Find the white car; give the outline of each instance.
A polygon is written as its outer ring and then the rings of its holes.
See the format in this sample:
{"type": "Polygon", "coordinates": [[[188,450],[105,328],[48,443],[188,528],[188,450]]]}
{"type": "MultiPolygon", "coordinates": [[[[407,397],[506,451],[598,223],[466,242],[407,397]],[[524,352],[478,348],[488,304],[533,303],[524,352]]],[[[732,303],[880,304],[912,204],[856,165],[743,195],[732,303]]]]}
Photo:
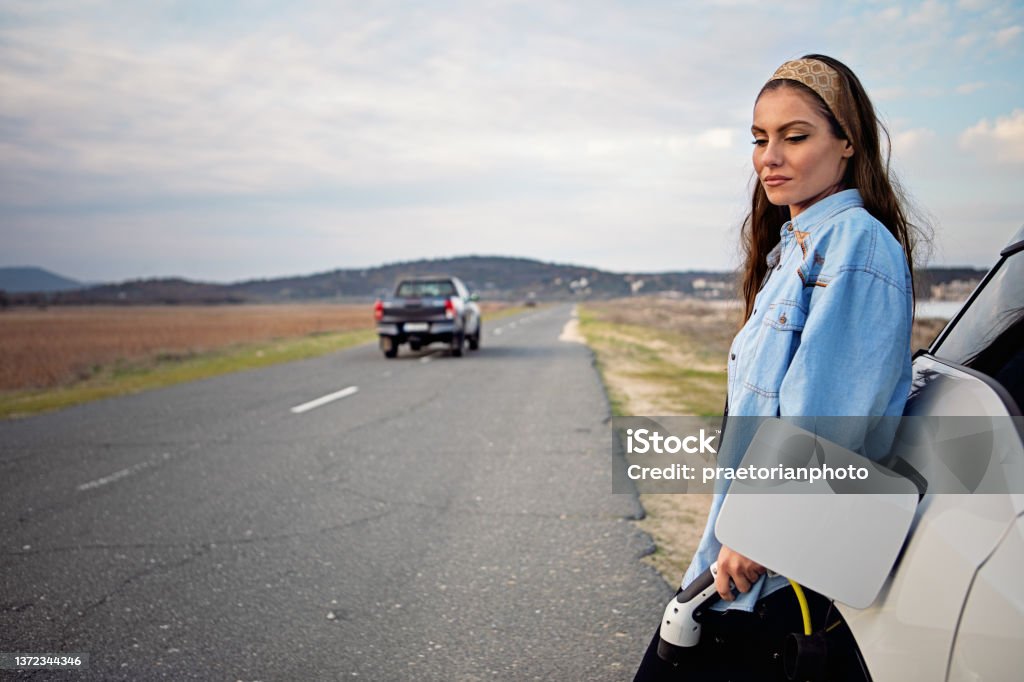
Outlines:
{"type": "Polygon", "coordinates": [[[917,487],[901,496],[842,495],[776,496],[767,505],[737,496],[731,510],[728,497],[719,520],[718,533],[724,544],[833,599],[849,630],[858,664],[846,677],[877,682],[920,680],[1024,680],[1024,471],[1024,306],[1024,227],[1000,253],[1000,259],[930,347],[914,356],[914,387],[904,415],[945,433],[900,454],[917,487]],[[854,513],[849,505],[863,505],[854,513]]]}

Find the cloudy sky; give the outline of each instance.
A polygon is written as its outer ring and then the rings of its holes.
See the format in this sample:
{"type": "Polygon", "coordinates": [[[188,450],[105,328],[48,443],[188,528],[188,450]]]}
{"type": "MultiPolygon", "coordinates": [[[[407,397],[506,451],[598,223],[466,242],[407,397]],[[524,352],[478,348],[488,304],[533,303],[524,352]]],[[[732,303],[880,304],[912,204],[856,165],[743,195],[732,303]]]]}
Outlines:
{"type": "Polygon", "coordinates": [[[1024,4],[1011,0],[840,3],[807,1],[630,2],[605,0],[361,2],[0,0],[0,265],[38,265],[88,282],[164,275],[226,281],[463,254],[516,255],[623,271],[732,268],[737,262],[736,236],[751,181],[749,125],[754,95],[779,63],[812,51],[834,55],[856,70],[893,133],[894,162],[905,184],[936,229],[931,263],[986,265],[1024,219],[1024,4]]]}

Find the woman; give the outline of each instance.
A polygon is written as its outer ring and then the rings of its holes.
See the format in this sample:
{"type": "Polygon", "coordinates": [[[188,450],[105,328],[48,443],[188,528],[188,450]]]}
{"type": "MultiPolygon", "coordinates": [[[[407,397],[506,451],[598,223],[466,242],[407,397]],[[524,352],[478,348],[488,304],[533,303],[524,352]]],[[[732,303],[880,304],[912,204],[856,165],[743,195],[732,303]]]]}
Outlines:
{"type": "MultiPolygon", "coordinates": [[[[734,417],[857,416],[901,416],[911,383],[910,335],[913,311],[912,258],[915,231],[907,219],[903,199],[883,160],[879,133],[884,131],[859,80],[847,66],[826,56],[810,55],[782,65],[759,92],[753,112],[753,166],[758,179],[741,236],[746,259],[741,272],[746,321],[732,344],[728,360],[728,427],[724,430],[719,466],[737,466],[753,433],[752,421],[734,417]]],[[[716,588],[722,598],[707,617],[693,662],[673,668],[656,658],[657,635],[635,679],[783,679],[779,652],[784,632],[798,629],[797,601],[783,576],[765,576],[766,568],[718,542],[713,530],[725,494],[717,493],[714,499],[702,540],[683,581],[685,586],[717,560],[716,588]]],[[[870,456],[887,451],[886,434],[867,430],[868,419],[854,422],[864,426],[829,438],[870,456]]],[[[828,606],[827,600],[811,594],[819,624],[828,606]]]]}

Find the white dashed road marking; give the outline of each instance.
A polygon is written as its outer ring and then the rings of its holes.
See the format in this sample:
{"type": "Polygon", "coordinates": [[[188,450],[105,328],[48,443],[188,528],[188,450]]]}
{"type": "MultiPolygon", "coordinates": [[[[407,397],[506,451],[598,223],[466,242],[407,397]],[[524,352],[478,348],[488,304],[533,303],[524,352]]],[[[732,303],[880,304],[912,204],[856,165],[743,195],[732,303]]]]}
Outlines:
{"type": "Polygon", "coordinates": [[[358,387],[351,386],[334,393],[329,394],[303,404],[291,408],[291,413],[299,414],[327,404],[336,400],[347,397],[354,394],[358,391],[358,387]]]}
{"type": "Polygon", "coordinates": [[[77,491],[84,491],[100,487],[111,483],[154,466],[166,460],[170,459],[170,453],[163,453],[159,459],[142,461],[136,464],[95,480],[77,486],[77,491]]]}

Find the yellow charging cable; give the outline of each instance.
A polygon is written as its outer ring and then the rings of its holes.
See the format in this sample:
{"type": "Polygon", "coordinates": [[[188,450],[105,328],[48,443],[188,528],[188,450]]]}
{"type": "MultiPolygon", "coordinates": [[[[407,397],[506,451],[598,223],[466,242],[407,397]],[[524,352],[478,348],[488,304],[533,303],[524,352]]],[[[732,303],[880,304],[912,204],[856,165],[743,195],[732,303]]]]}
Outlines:
{"type": "Polygon", "coordinates": [[[799,603],[803,622],[804,634],[808,636],[812,634],[812,626],[809,608],[805,594],[801,586],[793,580],[787,578],[795,593],[799,603]]]}

